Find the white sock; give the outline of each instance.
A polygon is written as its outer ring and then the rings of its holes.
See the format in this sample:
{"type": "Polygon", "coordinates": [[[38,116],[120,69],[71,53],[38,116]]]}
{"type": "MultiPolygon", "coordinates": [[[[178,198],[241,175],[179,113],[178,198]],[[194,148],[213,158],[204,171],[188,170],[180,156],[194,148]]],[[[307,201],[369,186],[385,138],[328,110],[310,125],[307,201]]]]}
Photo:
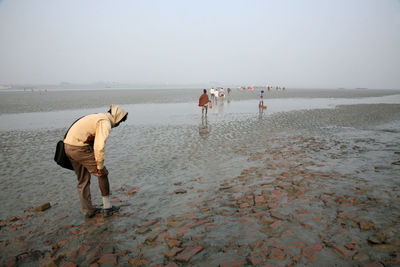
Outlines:
{"type": "Polygon", "coordinates": [[[106,209],[107,209],[111,208],[111,204],[110,201],[109,196],[103,196],[102,198],[103,204],[103,208],[106,209]]]}

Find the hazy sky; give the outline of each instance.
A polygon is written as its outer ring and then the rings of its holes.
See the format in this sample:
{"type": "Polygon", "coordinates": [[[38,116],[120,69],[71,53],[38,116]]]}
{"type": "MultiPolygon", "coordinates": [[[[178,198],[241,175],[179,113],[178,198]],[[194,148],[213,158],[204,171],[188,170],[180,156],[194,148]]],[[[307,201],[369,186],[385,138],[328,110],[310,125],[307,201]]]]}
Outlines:
{"type": "Polygon", "coordinates": [[[216,82],[247,85],[279,85],[289,87],[315,87],[334,88],[339,87],[400,88],[400,0],[203,0],[199,1],[183,0],[29,0],[0,0],[0,83],[58,83],[63,81],[77,83],[88,83],[100,81],[112,81],[126,83],[160,83],[179,84],[216,82]]]}

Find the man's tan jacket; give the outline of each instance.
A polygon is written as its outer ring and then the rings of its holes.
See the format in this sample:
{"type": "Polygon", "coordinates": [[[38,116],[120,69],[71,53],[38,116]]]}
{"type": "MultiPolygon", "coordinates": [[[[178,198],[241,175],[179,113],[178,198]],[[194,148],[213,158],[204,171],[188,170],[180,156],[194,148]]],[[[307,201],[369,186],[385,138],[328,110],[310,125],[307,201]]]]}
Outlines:
{"type": "Polygon", "coordinates": [[[105,148],[106,141],[112,128],[127,114],[121,107],[114,105],[110,106],[111,113],[105,113],[91,114],[84,117],[75,122],[68,132],[67,136],[64,140],[64,143],[75,146],[85,146],[92,145],[93,147],[95,159],[96,159],[97,169],[101,170],[104,166],[105,148]]]}

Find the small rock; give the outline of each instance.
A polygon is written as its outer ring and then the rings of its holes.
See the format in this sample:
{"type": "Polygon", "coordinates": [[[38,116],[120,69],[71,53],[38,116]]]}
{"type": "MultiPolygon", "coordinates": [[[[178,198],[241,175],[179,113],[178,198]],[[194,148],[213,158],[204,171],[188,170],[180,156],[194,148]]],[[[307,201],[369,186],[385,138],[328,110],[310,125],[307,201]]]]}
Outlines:
{"type": "Polygon", "coordinates": [[[51,206],[49,202],[45,203],[39,206],[35,207],[35,211],[39,212],[44,211],[50,208],[51,206]]]}
{"type": "Polygon", "coordinates": [[[183,194],[187,193],[187,190],[181,189],[177,190],[176,189],[175,194],[183,194]]]}

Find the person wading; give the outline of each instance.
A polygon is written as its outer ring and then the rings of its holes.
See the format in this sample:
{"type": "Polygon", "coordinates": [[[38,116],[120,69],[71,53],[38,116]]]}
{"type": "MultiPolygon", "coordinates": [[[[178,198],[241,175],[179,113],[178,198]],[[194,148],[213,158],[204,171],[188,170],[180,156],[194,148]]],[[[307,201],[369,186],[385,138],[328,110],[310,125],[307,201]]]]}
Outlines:
{"type": "Polygon", "coordinates": [[[108,171],[104,165],[105,151],[105,145],[111,129],[117,127],[122,122],[126,120],[128,115],[122,108],[116,105],[111,105],[110,110],[106,113],[91,114],[83,117],[74,123],[68,132],[64,140],[64,144],[65,152],[69,159],[78,179],[78,183],[77,188],[83,213],[86,218],[91,218],[97,213],[102,212],[104,217],[111,216],[114,212],[119,210],[119,207],[111,205],[109,197],[110,193],[110,187],[108,177],[108,171]],[[91,174],[97,176],[102,197],[103,205],[103,209],[97,209],[92,205],[90,189],[90,184],[91,174]]]}
{"type": "Polygon", "coordinates": [[[207,94],[207,90],[205,89],[204,89],[202,94],[199,99],[199,104],[197,105],[202,107],[202,119],[204,116],[204,110],[205,112],[205,116],[207,117],[208,108],[209,98],[207,94]]]}

